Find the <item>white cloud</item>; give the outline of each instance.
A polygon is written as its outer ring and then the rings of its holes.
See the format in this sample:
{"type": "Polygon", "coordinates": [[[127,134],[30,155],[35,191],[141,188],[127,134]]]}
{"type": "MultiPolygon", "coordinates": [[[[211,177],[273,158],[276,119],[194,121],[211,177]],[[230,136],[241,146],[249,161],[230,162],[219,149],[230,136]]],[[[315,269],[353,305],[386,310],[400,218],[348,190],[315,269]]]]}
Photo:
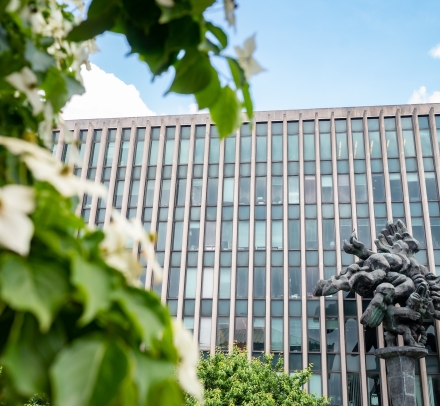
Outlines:
{"type": "Polygon", "coordinates": [[[436,59],[440,58],[440,44],[437,45],[429,51],[429,53],[431,57],[436,59]]]}
{"type": "Polygon", "coordinates": [[[410,104],[432,103],[440,103],[440,91],[435,91],[431,94],[427,93],[427,90],[425,86],[421,86],[419,89],[414,91],[408,102],[410,104]]]}
{"type": "Polygon", "coordinates": [[[114,75],[106,72],[92,63],[90,72],[83,65],[81,72],[86,92],[80,96],[73,96],[71,100],[63,110],[62,116],[65,120],[78,119],[109,118],[146,116],[155,115],[145,104],[140,97],[140,93],[133,84],[128,85],[114,75]]]}

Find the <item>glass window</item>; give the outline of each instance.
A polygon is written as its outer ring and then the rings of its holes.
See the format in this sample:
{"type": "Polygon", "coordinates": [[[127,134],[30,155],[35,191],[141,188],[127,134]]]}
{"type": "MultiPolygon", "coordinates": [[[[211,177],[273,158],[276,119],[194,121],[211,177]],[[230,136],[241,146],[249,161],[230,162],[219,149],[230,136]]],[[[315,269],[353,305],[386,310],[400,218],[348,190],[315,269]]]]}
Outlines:
{"type": "Polygon", "coordinates": [[[180,141],[179,160],[179,164],[188,164],[189,149],[190,141],[189,139],[183,139],[180,141]]]}
{"type": "Polygon", "coordinates": [[[220,347],[222,349],[227,349],[228,347],[229,333],[229,317],[219,317],[218,320],[218,324],[216,342],[216,346],[220,347]]]}
{"type": "Polygon", "coordinates": [[[236,140],[236,138],[234,137],[229,137],[224,141],[225,143],[225,150],[224,159],[225,163],[234,163],[235,161],[236,140]]]}
{"type": "Polygon", "coordinates": [[[243,268],[239,267],[241,268],[237,268],[237,283],[236,287],[237,293],[237,298],[247,298],[248,296],[248,268],[243,268]]]}
{"type": "Polygon", "coordinates": [[[200,227],[200,223],[198,222],[190,222],[189,226],[188,245],[188,249],[191,250],[196,250],[198,249],[199,241],[200,227]]]}
{"type": "Polygon", "coordinates": [[[254,298],[265,298],[266,288],[266,271],[264,267],[256,267],[254,270],[254,298]]]}
{"type": "Polygon", "coordinates": [[[299,176],[289,176],[288,180],[289,184],[288,183],[289,189],[289,202],[290,204],[299,203],[299,176]]]}
{"type": "Polygon", "coordinates": [[[368,218],[364,218],[360,219],[360,218],[356,221],[358,221],[357,238],[358,236],[359,241],[363,242],[364,244],[367,248],[371,246],[370,231],[370,223],[368,218]]]}
{"type": "Polygon", "coordinates": [[[132,207],[137,206],[138,201],[139,197],[139,191],[140,181],[138,180],[133,180],[131,186],[129,203],[129,207],[132,207]]]}
{"type": "Polygon", "coordinates": [[[322,180],[322,202],[326,203],[327,202],[332,202],[333,200],[333,185],[332,176],[330,175],[322,175],[321,182],[322,180]]]}
{"type": "Polygon", "coordinates": [[[250,162],[251,158],[251,137],[242,137],[240,141],[241,141],[240,154],[240,162],[250,162]]]}
{"type": "Polygon", "coordinates": [[[181,221],[175,221],[174,224],[173,244],[173,250],[177,251],[181,251],[182,250],[182,246],[183,226],[183,222],[181,221]]]}
{"type": "Polygon", "coordinates": [[[317,235],[317,220],[307,220],[305,221],[306,225],[306,248],[309,249],[316,249],[318,248],[317,235]]]}
{"type": "Polygon", "coordinates": [[[356,174],[355,177],[355,188],[356,202],[360,203],[363,202],[367,202],[367,188],[366,175],[364,174],[356,174]]]}
{"type": "Polygon", "coordinates": [[[334,220],[332,219],[326,219],[328,220],[323,220],[323,245],[324,249],[334,249],[335,247],[335,239],[334,224],[334,220]]]}
{"type": "Polygon", "coordinates": [[[336,134],[337,150],[337,159],[340,160],[344,159],[348,159],[347,133],[338,133],[336,134]]]}
{"type": "Polygon", "coordinates": [[[298,135],[289,135],[288,138],[288,160],[291,161],[298,161],[299,159],[299,152],[298,141],[299,143],[298,135]]]}
{"type": "Polygon", "coordinates": [[[398,149],[396,132],[394,131],[386,131],[386,138],[387,156],[390,158],[395,158],[399,156],[398,149]]]}
{"type": "Polygon", "coordinates": [[[283,268],[272,268],[271,271],[271,297],[274,298],[282,298],[283,296],[283,268]]]}
{"type": "Polygon", "coordinates": [[[391,197],[392,201],[402,201],[403,199],[402,187],[401,178],[401,174],[399,173],[390,173],[389,178],[390,176],[390,183],[391,197]]]}
{"type": "Polygon", "coordinates": [[[349,203],[351,200],[350,196],[349,175],[338,175],[338,190],[339,202],[342,203],[349,203]]]}
{"type": "Polygon", "coordinates": [[[224,250],[231,250],[232,248],[232,233],[233,225],[232,221],[222,221],[222,225],[221,244],[221,249],[224,250]]]}
{"type": "Polygon", "coordinates": [[[373,197],[375,202],[385,201],[385,197],[384,182],[383,174],[372,174],[373,186],[373,197]]]}
{"type": "MultiPolygon", "coordinates": [[[[305,199],[305,203],[316,203],[316,177],[311,175],[309,175],[304,177],[304,187],[305,199]]],[[[290,202],[293,203],[295,202],[290,202]]]]}
{"type": "Polygon", "coordinates": [[[263,318],[259,318],[255,317],[253,323],[253,351],[264,351],[265,335],[265,319],[263,318]]]}
{"type": "Polygon", "coordinates": [[[212,319],[209,317],[201,317],[200,320],[200,332],[199,349],[203,351],[204,350],[210,350],[211,334],[212,319]]]}
{"type": "Polygon", "coordinates": [[[407,173],[407,182],[408,186],[409,200],[412,201],[419,201],[420,199],[420,194],[419,183],[418,174],[414,172],[415,173],[407,173]]]}
{"type": "Polygon", "coordinates": [[[283,150],[282,135],[276,135],[272,134],[272,160],[273,162],[282,161],[283,159],[283,150]]]}
{"type": "Polygon", "coordinates": [[[340,219],[340,235],[341,241],[347,240],[348,242],[352,233],[352,226],[351,219],[340,219]]]}
{"type": "Polygon", "coordinates": [[[272,177],[272,204],[282,204],[283,190],[282,191],[283,187],[282,177],[272,177]]]}
{"type": "Polygon", "coordinates": [[[144,206],[151,207],[153,206],[154,193],[155,185],[155,181],[153,180],[148,180],[146,183],[145,193],[144,202],[144,206]]]}
{"type": "Polygon", "coordinates": [[[195,140],[194,155],[194,163],[196,164],[200,164],[204,163],[204,152],[205,140],[202,138],[200,138],[195,140]]]}
{"type": "Polygon", "coordinates": [[[276,220],[272,221],[272,248],[277,249],[282,249],[283,247],[283,227],[282,220],[276,220]]]}
{"type": "Polygon", "coordinates": [[[239,221],[238,224],[238,248],[240,249],[244,249],[249,248],[249,221],[239,221]]]}
{"type": "Polygon", "coordinates": [[[217,138],[212,138],[210,139],[209,158],[209,162],[210,164],[215,163],[219,163],[220,140],[217,138]]]}
{"type": "Polygon", "coordinates": [[[264,249],[266,246],[266,222],[264,221],[255,221],[255,248],[258,249],[264,249]]]}
{"type": "Polygon", "coordinates": [[[241,177],[240,180],[239,187],[240,185],[239,192],[239,204],[246,204],[246,205],[250,204],[250,178],[245,177],[241,177]]]}
{"type": "Polygon", "coordinates": [[[315,146],[314,133],[310,134],[304,134],[304,160],[311,160],[311,161],[315,160],[315,146]]]}
{"type": "Polygon", "coordinates": [[[289,250],[290,249],[300,249],[300,221],[298,220],[289,220],[288,225],[289,250]]]}
{"type": "Polygon", "coordinates": [[[201,205],[201,201],[202,195],[201,196],[202,188],[202,180],[200,179],[193,179],[192,187],[191,192],[191,204],[194,206],[199,206],[201,205]]]}
{"type": "Polygon", "coordinates": [[[381,158],[382,156],[381,148],[380,135],[379,131],[370,131],[369,134],[369,142],[370,152],[371,158],[381,158]]]}
{"type": "Polygon", "coordinates": [[[271,351],[283,351],[283,319],[281,318],[272,318],[271,323],[271,351]]]}
{"type": "Polygon", "coordinates": [[[220,268],[220,272],[219,293],[219,298],[222,299],[229,299],[230,297],[231,281],[231,272],[230,268],[220,268]]]}
{"type": "Polygon", "coordinates": [[[208,180],[207,193],[207,205],[217,205],[218,187],[218,179],[216,178],[209,178],[208,180]]]}
{"type": "Polygon", "coordinates": [[[223,200],[223,205],[233,205],[234,201],[234,178],[226,178],[224,179],[223,200]]]}
{"type": "Polygon", "coordinates": [[[187,268],[186,273],[185,295],[186,300],[187,299],[192,299],[196,297],[197,272],[197,268],[187,268]]]}
{"type": "Polygon", "coordinates": [[[205,249],[215,249],[216,243],[216,222],[214,221],[208,221],[206,222],[205,235],[205,249]]]}
{"type": "Polygon", "coordinates": [[[405,157],[412,157],[416,156],[415,151],[414,139],[412,130],[404,130],[402,131],[403,137],[404,151],[405,157]]]}
{"type": "Polygon", "coordinates": [[[332,155],[331,140],[331,135],[328,133],[323,133],[325,134],[320,134],[320,156],[321,160],[331,160],[332,155]]]}
{"type": "Polygon", "coordinates": [[[162,187],[160,201],[160,205],[163,206],[168,206],[169,203],[170,191],[171,180],[163,180],[162,183],[162,187]]]}
{"type": "Polygon", "coordinates": [[[301,330],[302,332],[301,319],[299,318],[290,318],[289,321],[289,345],[290,351],[299,352],[302,350],[302,337],[301,330]]]}
{"type": "Polygon", "coordinates": [[[256,177],[256,204],[265,204],[266,202],[266,177],[256,177]]]}
{"type": "Polygon", "coordinates": [[[179,206],[183,206],[185,205],[186,195],[186,186],[187,182],[186,179],[179,179],[177,182],[177,192],[176,205],[179,206]]]}
{"type": "Polygon", "coordinates": [[[440,248],[440,218],[431,218],[430,220],[432,239],[432,243],[434,248],[440,248]]]}
{"type": "Polygon", "coordinates": [[[362,159],[365,158],[364,142],[363,137],[363,133],[361,132],[354,132],[352,133],[353,141],[353,156],[355,159],[358,158],[362,159]]]}
{"type": "Polygon", "coordinates": [[[425,244],[425,235],[424,228],[423,219],[419,217],[414,217],[416,218],[412,218],[412,223],[413,237],[417,240],[418,240],[422,248],[425,244]]]}
{"type": "Polygon", "coordinates": [[[320,335],[320,331],[319,318],[309,318],[307,319],[308,323],[308,351],[313,352],[319,352],[320,350],[320,344],[321,340],[320,335]]]}
{"type": "Polygon", "coordinates": [[[425,172],[425,179],[427,198],[429,200],[438,200],[437,188],[437,184],[435,174],[434,172],[425,172]]]}
{"type": "Polygon", "coordinates": [[[202,282],[202,298],[212,298],[213,296],[213,287],[214,269],[212,268],[205,268],[204,267],[202,277],[203,275],[202,282]]]}

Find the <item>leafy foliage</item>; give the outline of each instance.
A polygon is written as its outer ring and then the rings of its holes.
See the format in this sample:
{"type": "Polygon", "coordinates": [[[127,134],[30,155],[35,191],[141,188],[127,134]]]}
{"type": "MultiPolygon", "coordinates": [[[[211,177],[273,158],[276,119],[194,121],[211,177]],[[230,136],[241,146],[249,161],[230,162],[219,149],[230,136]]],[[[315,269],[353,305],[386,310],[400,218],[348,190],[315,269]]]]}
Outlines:
{"type": "Polygon", "coordinates": [[[75,41],[82,41],[90,39],[106,30],[125,35],[131,48],[131,53],[138,53],[139,59],[147,63],[154,77],[166,72],[172,67],[175,71],[175,77],[168,91],[183,94],[194,94],[200,109],[209,108],[213,121],[217,124],[220,137],[226,137],[238,128],[241,122],[241,111],[244,106],[250,120],[253,115],[253,107],[249,92],[249,86],[242,67],[235,58],[223,55],[229,42],[223,29],[204,19],[203,12],[216,0],[175,0],[173,7],[162,5],[168,2],[149,0],[93,0],[88,11],[88,18],[70,32],[68,39],[75,41]],[[216,57],[227,59],[230,67],[233,86],[221,84],[217,71],[213,68],[211,60],[216,57]],[[241,93],[242,101],[237,97],[237,93],[241,93]]]}
{"type": "MultiPolygon", "coordinates": [[[[310,367],[291,376],[284,374],[282,360],[279,360],[275,368],[273,368],[273,355],[265,356],[262,360],[255,358],[248,360],[247,351],[234,347],[229,355],[218,350],[214,356],[206,358],[201,358],[198,367],[198,375],[204,386],[205,406],[236,405],[282,405],[323,406],[329,404],[329,400],[325,398],[319,398],[314,395],[308,394],[301,388],[310,379],[311,373],[310,367]]],[[[193,397],[185,396],[185,406],[193,406],[199,404],[193,397]]]]}

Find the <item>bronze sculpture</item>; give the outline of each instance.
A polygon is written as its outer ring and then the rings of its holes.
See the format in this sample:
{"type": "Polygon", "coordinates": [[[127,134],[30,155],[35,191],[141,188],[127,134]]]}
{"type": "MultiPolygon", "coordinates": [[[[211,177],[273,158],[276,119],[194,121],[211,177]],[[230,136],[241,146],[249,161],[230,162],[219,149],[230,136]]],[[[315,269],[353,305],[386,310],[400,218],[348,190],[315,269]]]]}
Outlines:
{"type": "Polygon", "coordinates": [[[419,263],[414,256],[420,249],[420,243],[410,235],[404,223],[400,219],[395,223],[388,221],[385,227],[375,241],[378,251],[377,253],[365,247],[363,243],[358,241],[355,232],[351,236],[349,242],[344,241],[344,251],[357,256],[360,260],[342,270],[340,274],[327,280],[319,280],[313,295],[320,296],[332,295],[340,290],[353,291],[362,296],[375,295],[362,316],[361,323],[373,327],[378,327],[382,322],[386,333],[386,342],[388,347],[396,346],[396,334],[402,335],[405,345],[413,347],[424,347],[426,340],[426,333],[422,324],[422,319],[428,317],[440,318],[440,278],[429,272],[425,266],[419,263]]]}

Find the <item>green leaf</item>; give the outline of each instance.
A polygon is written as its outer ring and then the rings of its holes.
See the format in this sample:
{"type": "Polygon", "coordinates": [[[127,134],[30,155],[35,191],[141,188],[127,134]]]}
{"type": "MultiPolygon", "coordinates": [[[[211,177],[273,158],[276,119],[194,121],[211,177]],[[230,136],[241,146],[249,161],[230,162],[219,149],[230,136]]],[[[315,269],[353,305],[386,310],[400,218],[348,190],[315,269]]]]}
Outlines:
{"type": "Polygon", "coordinates": [[[194,95],[198,104],[199,109],[208,108],[212,106],[217,102],[220,95],[221,89],[220,81],[219,81],[217,72],[212,67],[211,76],[211,80],[209,84],[206,88],[199,92],[194,95]]]}
{"type": "Polygon", "coordinates": [[[171,21],[171,20],[180,18],[191,13],[191,4],[187,1],[179,1],[175,3],[173,7],[159,6],[162,11],[159,21],[160,24],[165,24],[171,21]]]}
{"type": "Polygon", "coordinates": [[[243,70],[238,63],[236,59],[230,57],[226,57],[226,58],[228,62],[233,79],[237,89],[241,89],[242,87],[246,82],[246,80],[245,75],[243,70]]]}
{"type": "Polygon", "coordinates": [[[2,263],[0,269],[0,289],[2,300],[6,302],[10,307],[18,311],[27,311],[35,315],[39,322],[41,332],[47,332],[59,308],[65,299],[68,292],[68,286],[65,271],[58,265],[56,261],[48,262],[49,261],[40,262],[34,257],[30,265],[23,260],[15,256],[7,256],[2,263]]]}
{"type": "Polygon", "coordinates": [[[243,100],[243,106],[245,107],[248,118],[251,120],[253,119],[253,105],[249,89],[249,84],[245,83],[242,88],[243,100]]]}
{"type": "MultiPolygon", "coordinates": [[[[55,323],[49,332],[42,335],[38,328],[38,324],[35,318],[29,314],[17,313],[15,318],[7,344],[2,355],[0,363],[7,368],[8,373],[13,379],[16,386],[15,390],[24,396],[29,396],[38,392],[47,392],[48,387],[48,383],[47,369],[55,357],[65,344],[66,339],[62,323],[55,323]]],[[[3,336],[7,334],[7,331],[2,331],[3,336]]]]}
{"type": "Polygon", "coordinates": [[[90,5],[87,11],[87,14],[88,18],[93,18],[98,17],[103,14],[120,6],[120,0],[93,0],[90,5]]]}
{"type": "Polygon", "coordinates": [[[135,352],[136,366],[133,373],[133,377],[137,384],[139,395],[139,404],[145,405],[150,404],[155,404],[150,401],[150,397],[155,397],[155,386],[161,382],[166,380],[173,379],[175,375],[175,369],[176,367],[173,363],[161,360],[156,360],[149,358],[146,354],[139,352],[135,352]]]}
{"type": "Polygon", "coordinates": [[[175,66],[176,70],[176,74],[172,84],[167,93],[172,92],[183,94],[194,94],[199,92],[208,86],[212,78],[212,67],[210,62],[208,56],[195,51],[188,51],[180,61],[175,66]]]}
{"type": "Polygon", "coordinates": [[[72,267],[71,282],[81,293],[84,298],[84,312],[79,322],[84,325],[89,323],[96,315],[99,312],[108,308],[110,304],[111,277],[105,268],[97,266],[86,261],[80,255],[76,255],[72,262],[72,267]]]}
{"type": "Polygon", "coordinates": [[[159,337],[162,333],[164,329],[164,309],[159,300],[159,299],[149,292],[138,289],[128,287],[124,290],[120,289],[115,293],[113,298],[120,304],[127,316],[138,332],[140,336],[147,346],[151,345],[152,340],[159,337]]]}
{"type": "Polygon", "coordinates": [[[39,72],[43,72],[50,68],[50,67],[55,65],[55,59],[45,52],[40,50],[35,46],[33,42],[28,39],[27,38],[25,48],[25,57],[28,62],[30,62],[33,70],[39,72]]]}
{"type": "Polygon", "coordinates": [[[190,0],[192,7],[192,14],[201,14],[216,1],[214,0],[190,0]]]}
{"type": "Polygon", "coordinates": [[[210,109],[212,119],[217,126],[220,138],[225,138],[234,132],[241,124],[241,104],[233,90],[227,86],[222,88],[217,102],[210,109]]]}
{"type": "Polygon", "coordinates": [[[104,12],[93,17],[88,17],[87,20],[83,21],[69,32],[66,39],[69,41],[79,42],[87,40],[92,38],[108,30],[111,30],[115,23],[117,15],[116,9],[115,9],[108,12],[104,12]]]}
{"type": "Polygon", "coordinates": [[[107,341],[104,337],[93,336],[75,340],[72,345],[64,349],[55,360],[50,370],[50,377],[53,389],[55,406],[87,406],[108,405],[116,396],[129,368],[129,360],[124,348],[115,340],[107,341]]]}
{"type": "Polygon", "coordinates": [[[219,42],[221,45],[223,49],[227,47],[228,43],[228,39],[226,34],[221,28],[216,26],[210,22],[206,22],[206,27],[208,31],[212,33],[219,42]]]}

